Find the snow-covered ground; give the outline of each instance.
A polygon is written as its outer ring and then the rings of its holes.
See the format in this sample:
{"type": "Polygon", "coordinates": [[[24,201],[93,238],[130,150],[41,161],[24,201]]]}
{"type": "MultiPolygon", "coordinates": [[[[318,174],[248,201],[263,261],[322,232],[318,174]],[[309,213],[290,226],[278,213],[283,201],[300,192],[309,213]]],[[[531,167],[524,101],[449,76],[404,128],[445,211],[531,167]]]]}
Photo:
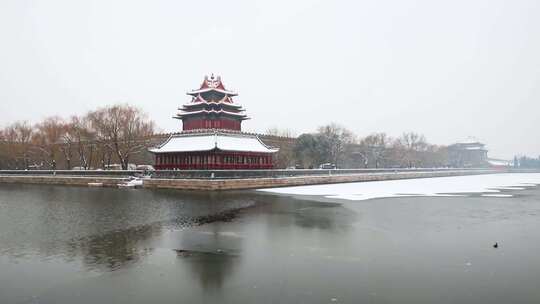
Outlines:
{"type": "Polygon", "coordinates": [[[506,197],[510,194],[504,193],[500,193],[501,190],[521,190],[528,186],[540,185],[540,173],[506,173],[504,174],[495,174],[428,178],[382,181],[304,186],[279,188],[261,189],[259,191],[285,194],[300,195],[314,195],[340,199],[355,200],[364,200],[376,198],[391,197],[416,196],[450,196],[468,193],[486,193],[482,196],[501,197],[506,197]]]}

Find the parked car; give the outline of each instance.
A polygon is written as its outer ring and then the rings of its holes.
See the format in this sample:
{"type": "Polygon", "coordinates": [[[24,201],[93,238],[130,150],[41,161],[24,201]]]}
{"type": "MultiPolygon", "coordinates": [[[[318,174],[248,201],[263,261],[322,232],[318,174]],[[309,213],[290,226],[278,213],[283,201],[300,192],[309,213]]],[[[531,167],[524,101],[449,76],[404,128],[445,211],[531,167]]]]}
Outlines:
{"type": "Polygon", "coordinates": [[[136,170],[153,171],[155,171],[155,168],[153,166],[149,165],[137,165],[136,168],[136,170]]]}
{"type": "Polygon", "coordinates": [[[335,169],[337,168],[335,164],[329,163],[324,163],[319,165],[319,169],[335,169]]]}
{"type": "Polygon", "coordinates": [[[112,164],[108,165],[105,165],[105,170],[114,170],[112,171],[122,170],[122,166],[119,164],[112,164]]]}
{"type": "MultiPolygon", "coordinates": [[[[123,170],[121,164],[111,164],[109,165],[105,165],[105,170],[110,170],[114,171],[123,170]]],[[[137,166],[134,164],[133,163],[129,163],[127,167],[127,170],[136,170],[137,166]]]]}
{"type": "Polygon", "coordinates": [[[302,169],[304,169],[302,165],[297,164],[293,166],[289,166],[285,169],[289,170],[302,169]]]}

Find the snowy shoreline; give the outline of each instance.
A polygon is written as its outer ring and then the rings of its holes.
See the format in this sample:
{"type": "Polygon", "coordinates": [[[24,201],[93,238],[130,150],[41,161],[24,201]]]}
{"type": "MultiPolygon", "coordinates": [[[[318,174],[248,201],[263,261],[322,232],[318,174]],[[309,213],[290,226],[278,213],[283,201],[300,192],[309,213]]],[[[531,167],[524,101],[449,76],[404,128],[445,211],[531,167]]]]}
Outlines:
{"type": "Polygon", "coordinates": [[[331,199],[340,199],[358,201],[379,198],[422,196],[452,196],[476,193],[486,197],[511,197],[511,194],[501,193],[502,190],[513,190],[517,191],[540,185],[540,173],[502,173],[499,174],[475,175],[410,179],[350,183],[301,186],[278,188],[261,189],[257,191],[280,194],[295,195],[318,196],[331,199]]]}

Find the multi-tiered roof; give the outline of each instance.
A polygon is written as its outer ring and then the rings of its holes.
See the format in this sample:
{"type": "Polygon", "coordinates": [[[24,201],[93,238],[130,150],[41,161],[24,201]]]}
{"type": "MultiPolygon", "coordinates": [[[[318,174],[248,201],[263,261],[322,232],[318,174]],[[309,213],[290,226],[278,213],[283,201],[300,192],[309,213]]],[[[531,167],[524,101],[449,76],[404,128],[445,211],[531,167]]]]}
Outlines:
{"type": "Polygon", "coordinates": [[[244,109],[231,98],[238,94],[225,89],[220,77],[205,77],[200,88],[187,93],[192,97],[192,101],[179,108],[180,112],[174,117],[183,121],[183,132],[172,134],[164,143],[148,150],[156,156],[155,169],[203,169],[207,170],[224,169],[273,169],[273,155],[279,150],[263,143],[256,134],[241,133],[241,122],[249,118],[244,113],[244,109]]]}
{"type": "Polygon", "coordinates": [[[214,77],[214,74],[210,77],[206,76],[199,89],[186,93],[192,97],[192,101],[179,108],[179,112],[174,118],[183,120],[183,130],[206,129],[226,129],[240,131],[242,121],[248,119],[241,105],[237,104],[233,101],[233,97],[238,95],[236,93],[226,89],[223,84],[220,76],[214,77]]]}

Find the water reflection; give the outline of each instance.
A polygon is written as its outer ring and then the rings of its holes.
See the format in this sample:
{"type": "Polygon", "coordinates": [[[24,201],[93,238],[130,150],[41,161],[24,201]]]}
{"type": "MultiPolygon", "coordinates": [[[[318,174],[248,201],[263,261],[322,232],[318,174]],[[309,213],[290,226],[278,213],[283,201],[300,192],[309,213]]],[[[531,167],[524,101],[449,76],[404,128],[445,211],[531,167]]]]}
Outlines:
{"type": "MultiPolygon", "coordinates": [[[[122,280],[128,285],[131,279],[140,280],[133,286],[148,286],[144,279],[149,274],[163,286],[174,286],[175,282],[181,285],[165,291],[171,295],[181,291],[196,298],[194,290],[200,290],[205,295],[215,295],[216,299],[227,293],[228,285],[239,276],[245,276],[247,268],[252,274],[275,273],[271,262],[278,259],[282,262],[293,263],[292,253],[299,255],[303,249],[338,243],[347,237],[354,221],[358,221],[358,213],[340,204],[305,201],[292,198],[251,192],[195,192],[104,189],[18,185],[0,185],[0,269],[18,273],[18,269],[31,269],[41,275],[34,282],[35,286],[45,286],[43,277],[48,277],[52,268],[63,268],[56,278],[65,282],[41,297],[52,303],[61,302],[57,296],[71,290],[69,294],[74,297],[82,292],[91,294],[94,287],[97,293],[108,288],[108,284],[93,283],[92,288],[85,282],[73,287],[69,282],[83,273],[98,273],[101,279],[110,280],[130,274],[122,280]],[[3,265],[2,257],[13,260],[3,265]],[[334,235],[331,241],[326,241],[328,234],[334,235]],[[170,283],[164,277],[174,277],[170,283]],[[299,249],[291,250],[290,243],[299,249]],[[16,262],[24,266],[15,268],[16,262]],[[108,277],[113,271],[115,276],[108,277]]],[[[0,288],[0,292],[8,291],[31,278],[18,274],[18,281],[0,288]]],[[[19,294],[11,292],[12,298],[17,298],[19,294]]],[[[74,298],[67,302],[82,302],[74,298]]],[[[0,281],[7,278],[0,273],[0,281]]],[[[282,284],[276,281],[272,287],[282,284]]]]}
{"type": "Polygon", "coordinates": [[[149,239],[152,235],[156,235],[160,233],[162,228],[158,225],[146,225],[120,231],[115,231],[68,242],[72,256],[81,256],[84,266],[89,270],[113,271],[138,261],[152,252],[152,248],[141,248],[138,246],[140,242],[149,239]]]}
{"type": "Polygon", "coordinates": [[[359,217],[358,213],[352,211],[342,207],[341,205],[335,204],[324,204],[316,207],[308,207],[298,210],[295,214],[295,224],[301,227],[306,228],[336,231],[342,230],[342,231],[350,229],[352,222],[358,221],[359,217]]]}
{"type": "Polygon", "coordinates": [[[216,291],[221,289],[227,277],[233,273],[234,266],[238,263],[239,256],[227,254],[211,253],[202,253],[190,258],[189,265],[194,275],[198,278],[203,289],[207,291],[216,291]]]}
{"type": "Polygon", "coordinates": [[[182,249],[176,250],[179,259],[188,264],[193,276],[199,279],[201,287],[205,290],[214,291],[221,289],[226,278],[233,273],[234,266],[240,262],[242,247],[242,238],[232,234],[222,233],[219,224],[211,225],[211,230],[195,231],[186,232],[182,234],[181,243],[182,249]]]}
{"type": "Polygon", "coordinates": [[[283,216],[277,216],[269,218],[268,226],[275,227],[275,226],[288,227],[293,225],[307,229],[314,229],[325,230],[328,232],[343,232],[349,230],[352,224],[360,220],[360,214],[356,211],[346,207],[342,203],[333,202],[331,203],[327,202],[313,201],[308,198],[304,199],[287,196],[273,195],[268,195],[263,193],[258,196],[258,200],[265,203],[256,206],[252,213],[260,213],[278,215],[285,215],[283,216]]]}
{"type": "Polygon", "coordinates": [[[143,245],[150,239],[172,229],[179,230],[211,222],[231,220],[240,209],[254,205],[255,201],[238,193],[223,194],[170,191],[148,191],[144,190],[126,191],[115,189],[94,189],[90,188],[20,185],[0,185],[0,254],[17,260],[36,256],[45,259],[55,256],[71,261],[80,256],[86,269],[115,270],[139,260],[150,253],[152,248],[143,245]]]}

